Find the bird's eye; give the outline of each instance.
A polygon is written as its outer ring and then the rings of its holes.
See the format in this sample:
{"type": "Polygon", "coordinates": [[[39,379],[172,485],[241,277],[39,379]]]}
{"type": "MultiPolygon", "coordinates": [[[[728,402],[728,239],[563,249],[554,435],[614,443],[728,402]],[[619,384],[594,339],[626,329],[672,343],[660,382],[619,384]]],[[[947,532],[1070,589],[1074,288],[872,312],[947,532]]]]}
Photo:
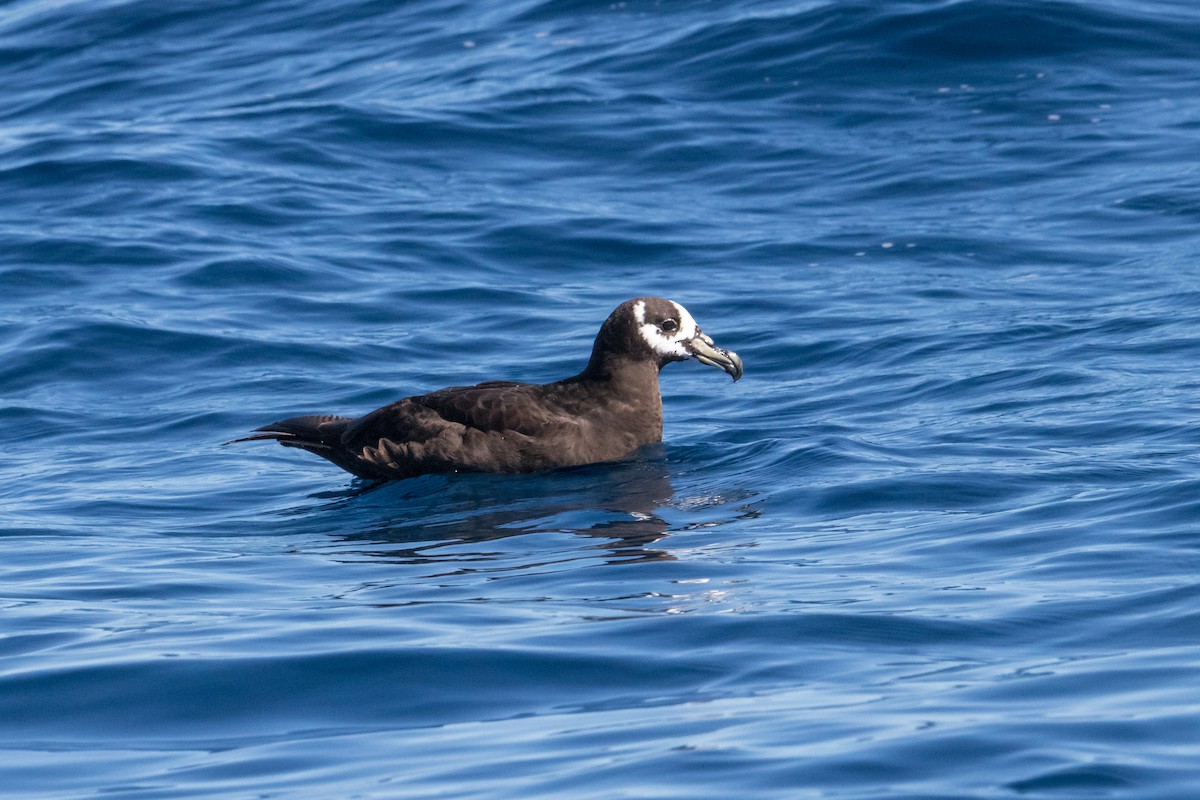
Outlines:
{"type": "Polygon", "coordinates": [[[660,329],[665,333],[675,333],[678,329],[678,324],[676,320],[669,318],[660,323],[660,329]]]}

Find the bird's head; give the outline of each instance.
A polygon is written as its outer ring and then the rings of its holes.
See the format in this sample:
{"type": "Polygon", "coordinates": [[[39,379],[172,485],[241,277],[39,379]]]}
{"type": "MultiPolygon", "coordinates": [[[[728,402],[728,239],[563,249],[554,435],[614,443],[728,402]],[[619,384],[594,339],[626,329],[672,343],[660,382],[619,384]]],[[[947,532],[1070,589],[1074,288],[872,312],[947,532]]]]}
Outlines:
{"type": "Polygon", "coordinates": [[[659,367],[671,362],[695,359],[702,363],[722,369],[736,381],[744,374],[742,360],[736,353],[716,347],[712,338],[703,333],[691,314],[681,305],[673,301],[654,297],[640,297],[625,302],[616,308],[602,326],[597,338],[593,358],[614,356],[655,361],[659,367]]]}

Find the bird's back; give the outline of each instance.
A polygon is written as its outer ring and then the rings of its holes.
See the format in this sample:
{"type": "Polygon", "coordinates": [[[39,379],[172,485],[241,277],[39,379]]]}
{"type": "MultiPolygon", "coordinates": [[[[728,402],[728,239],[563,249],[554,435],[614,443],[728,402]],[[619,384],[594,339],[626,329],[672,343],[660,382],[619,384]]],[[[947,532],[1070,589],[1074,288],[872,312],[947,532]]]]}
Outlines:
{"type": "Polygon", "coordinates": [[[528,472],[618,459],[640,446],[661,440],[661,407],[655,385],[654,406],[649,409],[623,402],[599,386],[566,381],[549,384],[489,382],[467,387],[453,387],[400,400],[358,418],[305,416],[288,419],[263,427],[255,438],[276,438],[284,445],[306,449],[359,476],[376,480],[399,479],[427,473],[464,472],[528,472]]]}

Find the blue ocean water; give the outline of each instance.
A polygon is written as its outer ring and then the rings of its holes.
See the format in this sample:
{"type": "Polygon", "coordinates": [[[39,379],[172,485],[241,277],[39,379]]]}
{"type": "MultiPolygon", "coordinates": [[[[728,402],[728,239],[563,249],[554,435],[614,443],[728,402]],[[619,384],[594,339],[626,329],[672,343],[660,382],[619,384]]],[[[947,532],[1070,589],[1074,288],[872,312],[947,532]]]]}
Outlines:
{"type": "Polygon", "coordinates": [[[1183,0],[863,0],[260,2],[17,0],[0,6],[0,187],[0,785],[6,798],[1183,798],[1200,796],[1200,376],[1200,7],[1183,0]],[[618,302],[643,293],[675,298],[747,366],[741,383],[692,363],[664,370],[665,444],[633,461],[546,474],[420,478],[373,491],[321,460],[266,444],[220,445],[266,422],[304,412],[362,413],[401,396],[485,379],[556,380],[581,368],[598,325],[618,302]]]}

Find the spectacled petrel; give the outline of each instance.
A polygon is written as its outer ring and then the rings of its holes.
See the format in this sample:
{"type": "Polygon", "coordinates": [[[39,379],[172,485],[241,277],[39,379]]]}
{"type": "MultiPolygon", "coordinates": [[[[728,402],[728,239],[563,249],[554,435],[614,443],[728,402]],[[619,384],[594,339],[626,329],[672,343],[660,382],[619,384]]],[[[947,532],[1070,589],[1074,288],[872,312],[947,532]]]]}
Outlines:
{"type": "Polygon", "coordinates": [[[404,398],[358,418],[324,415],[298,416],[264,426],[239,441],[270,440],[317,454],[356,476],[377,481],[402,479],[430,473],[465,472],[519,473],[619,460],[644,445],[661,441],[663,420],[658,375],[667,363],[692,359],[723,369],[737,382],[744,370],[738,354],[715,347],[686,309],[674,301],[644,296],[620,304],[600,327],[587,365],[578,375],[547,384],[491,381],[472,386],[447,388],[423,395],[404,398]]]}

